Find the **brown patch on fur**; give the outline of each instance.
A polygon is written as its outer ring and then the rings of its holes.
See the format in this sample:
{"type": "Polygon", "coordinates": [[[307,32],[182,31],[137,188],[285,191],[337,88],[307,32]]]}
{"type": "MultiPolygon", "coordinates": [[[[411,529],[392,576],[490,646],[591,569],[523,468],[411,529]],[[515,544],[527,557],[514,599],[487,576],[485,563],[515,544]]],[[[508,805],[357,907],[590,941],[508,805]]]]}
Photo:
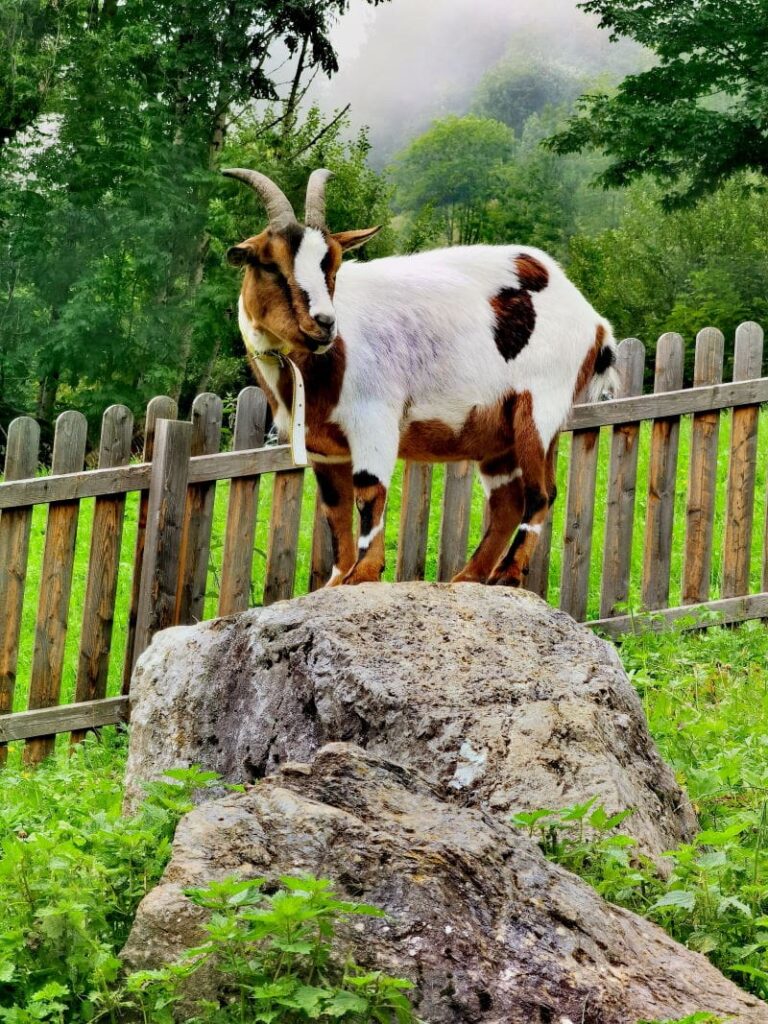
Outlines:
{"type": "Polygon", "coordinates": [[[515,266],[520,286],[502,289],[491,301],[496,320],[494,331],[495,343],[500,353],[507,362],[513,359],[527,346],[535,327],[536,316],[531,293],[541,291],[548,285],[549,273],[542,263],[533,256],[526,254],[516,257],[515,266]]]}
{"type": "Polygon", "coordinates": [[[515,409],[521,396],[511,391],[493,406],[474,406],[460,430],[456,431],[438,419],[411,422],[407,427],[400,438],[399,454],[401,458],[427,462],[472,460],[480,462],[484,459],[502,455],[513,447],[515,409]]]}
{"type": "Polygon", "coordinates": [[[542,290],[549,284],[549,273],[545,266],[535,257],[529,254],[524,254],[516,258],[515,263],[521,288],[531,292],[537,292],[542,290]]]}
{"type": "Polygon", "coordinates": [[[494,340],[501,355],[508,362],[515,358],[527,345],[535,327],[536,315],[529,291],[514,288],[505,288],[490,301],[496,320],[494,328],[494,340]]]}
{"type": "Polygon", "coordinates": [[[594,376],[596,361],[605,341],[605,329],[602,324],[598,324],[596,331],[595,342],[588,352],[579,370],[573,392],[572,401],[575,402],[594,376]]]}

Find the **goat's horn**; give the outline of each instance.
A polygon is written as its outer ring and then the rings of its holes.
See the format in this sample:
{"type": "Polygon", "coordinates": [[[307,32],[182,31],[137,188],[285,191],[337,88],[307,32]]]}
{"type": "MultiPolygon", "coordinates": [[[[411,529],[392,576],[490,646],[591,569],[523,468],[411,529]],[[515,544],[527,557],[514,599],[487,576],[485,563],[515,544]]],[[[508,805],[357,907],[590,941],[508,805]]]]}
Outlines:
{"type": "Polygon", "coordinates": [[[332,176],[332,172],[323,168],[312,171],[308,181],[305,205],[305,222],[307,226],[316,228],[321,230],[326,228],[325,218],[326,214],[326,201],[325,190],[327,181],[332,176]]]}
{"type": "Polygon", "coordinates": [[[292,205],[280,188],[268,177],[257,171],[239,168],[230,168],[221,170],[222,175],[240,180],[251,187],[262,198],[272,227],[281,228],[297,221],[292,205]]]}

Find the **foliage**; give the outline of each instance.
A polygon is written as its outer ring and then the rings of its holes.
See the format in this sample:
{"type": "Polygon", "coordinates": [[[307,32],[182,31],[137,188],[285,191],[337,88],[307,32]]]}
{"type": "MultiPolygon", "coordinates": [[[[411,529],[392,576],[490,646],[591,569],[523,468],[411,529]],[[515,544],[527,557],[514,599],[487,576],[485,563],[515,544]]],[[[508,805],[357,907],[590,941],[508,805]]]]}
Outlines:
{"type": "Polygon", "coordinates": [[[763,0],[675,0],[586,0],[579,6],[600,17],[600,24],[617,37],[629,37],[656,52],[658,62],[648,70],[626,77],[613,95],[600,91],[584,97],[580,112],[551,143],[558,152],[569,153],[591,146],[605,151],[612,160],[599,179],[611,187],[623,187],[649,173],[666,187],[669,204],[686,202],[714,190],[732,175],[747,171],[763,174],[768,170],[768,106],[766,102],[765,35],[768,24],[768,10],[763,0]]]}
{"type": "Polygon", "coordinates": [[[226,241],[215,236],[221,205],[238,204],[231,186],[216,177],[227,139],[252,164],[291,165],[301,148],[301,171],[336,144],[336,164],[345,168],[344,183],[370,190],[376,184],[363,162],[367,144],[360,138],[344,146],[342,121],[320,125],[315,111],[301,125],[296,110],[314,71],[333,73],[338,65],[328,34],[333,19],[347,9],[349,0],[322,0],[312,5],[256,0],[234,6],[226,0],[164,0],[160,3],[71,0],[44,7],[68,13],[43,19],[0,18],[11,52],[13,95],[5,95],[0,74],[0,119],[23,126],[0,151],[0,382],[3,417],[25,410],[50,423],[60,406],[81,408],[94,420],[104,406],[118,400],[138,411],[151,395],[164,391],[183,398],[205,387],[241,350],[231,306],[238,285],[230,272],[226,294],[222,286],[221,251],[226,241]],[[289,54],[291,86],[282,97],[267,70],[279,45],[289,54]],[[253,100],[275,105],[253,129],[253,100]]]}
{"type": "Polygon", "coordinates": [[[569,245],[569,274],[590,299],[612,322],[618,336],[639,336],[650,348],[663,331],[676,330],[687,339],[687,373],[690,380],[696,332],[705,324],[717,325],[729,339],[741,321],[768,318],[768,209],[762,197],[751,193],[738,178],[692,208],[665,213],[660,204],[660,190],[647,184],[635,186],[629,191],[619,226],[594,236],[576,235],[569,245]]]}
{"type": "Polygon", "coordinates": [[[664,880],[651,861],[635,852],[632,841],[615,831],[623,816],[610,817],[593,801],[557,812],[545,810],[516,815],[515,823],[536,837],[549,857],[588,880],[604,897],[658,922],[677,940],[709,956],[713,963],[744,987],[765,998],[768,993],[768,674],[768,630],[756,623],[733,630],[717,628],[689,637],[675,631],[626,637],[621,650],[623,662],[642,697],[652,733],[692,799],[703,828],[693,841],[670,852],[671,874],[664,880]]]}
{"type": "Polygon", "coordinates": [[[479,115],[497,120],[512,128],[517,136],[521,135],[529,117],[543,112],[549,107],[569,106],[584,89],[585,81],[574,69],[553,59],[535,54],[522,61],[518,55],[509,55],[488,71],[478,85],[473,102],[474,109],[479,115]]]}
{"type": "Polygon", "coordinates": [[[497,192],[499,172],[512,155],[514,140],[512,131],[497,121],[472,115],[460,118],[452,115],[434,123],[425,133],[412,142],[398,158],[392,171],[401,208],[417,209],[428,205],[443,218],[445,236],[449,244],[471,244],[481,239],[486,205],[497,192]]]}
{"type": "Polygon", "coordinates": [[[356,915],[383,917],[383,913],[373,906],[336,899],[328,881],[309,877],[283,877],[272,892],[264,878],[245,880],[230,878],[184,892],[194,903],[212,912],[204,928],[207,938],[201,945],[187,951],[176,964],[161,969],[134,973],[126,979],[126,999],[140,1009],[143,1020],[159,1024],[173,1024],[173,1007],[183,995],[183,982],[204,967],[222,974],[226,992],[218,1002],[201,1001],[185,1020],[213,1022],[276,1022],[294,1024],[310,1020],[370,1021],[382,1024],[409,1024],[416,1021],[406,991],[412,987],[410,982],[377,972],[366,972],[351,962],[337,963],[332,954],[337,925],[356,915]]]}
{"type": "Polygon", "coordinates": [[[0,1019],[15,1024],[36,1020],[89,1020],[110,1012],[116,1000],[115,988],[120,966],[117,955],[127,936],[138,902],[158,880],[168,858],[175,824],[191,806],[190,793],[211,783],[216,776],[193,769],[170,773],[175,781],[154,783],[138,815],[124,818],[121,813],[124,741],[107,732],[101,742],[91,737],[68,757],[66,749],[35,771],[4,769],[0,793],[0,903],[4,909],[0,937],[0,1019]]]}

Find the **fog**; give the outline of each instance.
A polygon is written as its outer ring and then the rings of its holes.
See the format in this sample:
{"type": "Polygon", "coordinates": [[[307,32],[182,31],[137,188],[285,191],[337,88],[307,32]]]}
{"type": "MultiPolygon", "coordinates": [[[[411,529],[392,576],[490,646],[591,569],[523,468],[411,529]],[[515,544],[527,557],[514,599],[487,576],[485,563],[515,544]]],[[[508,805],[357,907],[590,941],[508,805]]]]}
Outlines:
{"type": "Polygon", "coordinates": [[[310,96],[327,112],[350,104],[353,126],[369,125],[374,162],[381,163],[432,119],[447,113],[465,113],[471,104],[472,92],[484,73],[510,49],[520,53],[540,52],[592,76],[605,72],[615,77],[635,68],[641,59],[639,49],[626,43],[611,44],[607,33],[598,28],[597,19],[577,9],[576,0],[431,0],[394,0],[374,9],[358,0],[334,28],[333,40],[339,54],[340,72],[330,80],[317,80],[310,96]]]}

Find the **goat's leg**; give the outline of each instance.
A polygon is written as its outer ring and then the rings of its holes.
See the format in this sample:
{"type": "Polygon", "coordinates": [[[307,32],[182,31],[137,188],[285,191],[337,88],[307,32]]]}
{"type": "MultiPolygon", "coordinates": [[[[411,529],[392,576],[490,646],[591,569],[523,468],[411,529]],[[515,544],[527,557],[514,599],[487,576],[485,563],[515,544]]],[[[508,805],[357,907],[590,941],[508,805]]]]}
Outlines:
{"type": "Polygon", "coordinates": [[[523,474],[524,509],[522,522],[508,552],[495,568],[488,581],[490,585],[522,586],[528,574],[530,562],[539,540],[544,523],[556,496],[554,456],[555,441],[551,442],[545,459],[541,456],[541,445],[531,447],[521,458],[523,474]]]}
{"type": "Polygon", "coordinates": [[[330,528],[333,553],[333,571],[326,585],[331,586],[338,585],[356,561],[356,547],[354,542],[353,517],[354,497],[351,462],[335,464],[321,464],[313,462],[312,466],[317,482],[322,504],[322,509],[330,528]]]}
{"type": "Polygon", "coordinates": [[[385,565],[384,516],[388,489],[396,462],[399,439],[397,414],[385,408],[370,408],[364,422],[360,421],[351,439],[354,498],[360,517],[360,532],[357,548],[357,560],[341,581],[346,585],[380,580],[385,565]]]}
{"type": "Polygon", "coordinates": [[[480,462],[480,477],[489,503],[489,521],[481,541],[465,567],[453,578],[452,582],[478,582],[485,583],[505,550],[523,514],[523,494],[521,480],[522,474],[513,454],[480,462]]]}

